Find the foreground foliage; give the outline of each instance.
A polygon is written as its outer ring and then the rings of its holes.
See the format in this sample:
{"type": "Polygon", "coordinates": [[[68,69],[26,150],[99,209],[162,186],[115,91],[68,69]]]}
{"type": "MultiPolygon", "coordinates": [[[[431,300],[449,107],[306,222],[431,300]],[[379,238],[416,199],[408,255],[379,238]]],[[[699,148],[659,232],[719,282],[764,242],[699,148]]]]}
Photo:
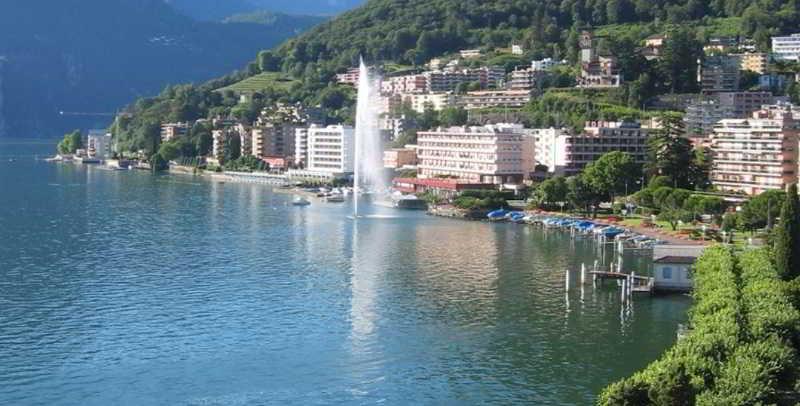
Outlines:
{"type": "Polygon", "coordinates": [[[707,249],[695,266],[695,304],[690,313],[691,332],[646,369],[611,385],[604,390],[597,402],[601,405],[692,405],[793,404],[799,376],[797,346],[800,335],[800,314],[794,307],[787,285],[781,281],[766,249],[754,250],[738,255],[726,247],[718,246],[707,249]]]}

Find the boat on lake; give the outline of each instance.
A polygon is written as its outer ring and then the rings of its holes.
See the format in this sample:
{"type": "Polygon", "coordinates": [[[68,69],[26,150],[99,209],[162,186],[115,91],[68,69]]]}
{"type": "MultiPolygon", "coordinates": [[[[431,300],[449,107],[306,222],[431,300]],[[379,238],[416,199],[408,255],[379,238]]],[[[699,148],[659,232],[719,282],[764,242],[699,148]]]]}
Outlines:
{"type": "Polygon", "coordinates": [[[307,206],[311,204],[311,202],[303,197],[298,196],[293,199],[292,204],[294,206],[307,206]]]}

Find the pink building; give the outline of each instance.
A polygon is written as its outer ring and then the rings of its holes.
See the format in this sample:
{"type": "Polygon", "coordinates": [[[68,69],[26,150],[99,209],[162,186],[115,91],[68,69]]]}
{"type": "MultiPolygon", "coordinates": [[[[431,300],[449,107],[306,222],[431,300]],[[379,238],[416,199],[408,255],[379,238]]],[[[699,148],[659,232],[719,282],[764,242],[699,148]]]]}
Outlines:
{"type": "Polygon", "coordinates": [[[418,176],[423,179],[450,178],[472,183],[496,184],[521,183],[534,169],[533,137],[524,136],[524,129],[521,125],[498,124],[481,127],[464,127],[440,128],[436,131],[422,132],[418,133],[418,176]]]}

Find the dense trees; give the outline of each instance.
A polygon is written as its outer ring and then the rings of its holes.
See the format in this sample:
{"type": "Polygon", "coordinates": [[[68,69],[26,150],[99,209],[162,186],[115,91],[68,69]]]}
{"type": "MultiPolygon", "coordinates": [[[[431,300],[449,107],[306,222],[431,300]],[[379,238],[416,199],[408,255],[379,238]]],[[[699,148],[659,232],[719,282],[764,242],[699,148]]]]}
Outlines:
{"type": "Polygon", "coordinates": [[[754,404],[793,404],[795,379],[798,375],[798,354],[793,345],[800,332],[800,313],[792,306],[792,299],[771,263],[768,250],[751,250],[737,256],[733,251],[721,246],[708,248],[696,264],[693,276],[695,283],[695,303],[690,314],[691,329],[689,334],[643,371],[607,387],[598,400],[599,405],[680,405],[703,404],[737,405],[754,404]]]}
{"type": "Polygon", "coordinates": [[[791,185],[786,194],[786,197],[783,203],[780,216],[780,222],[776,230],[773,253],[774,262],[779,275],[786,280],[794,279],[795,277],[800,276],[800,202],[798,202],[798,192],[797,185],[791,185]]]}
{"type": "Polygon", "coordinates": [[[608,201],[613,202],[616,196],[628,193],[634,187],[641,176],[641,167],[633,161],[633,159],[629,154],[622,152],[616,151],[605,154],[595,161],[586,166],[582,175],[584,181],[598,193],[599,193],[608,201]]]}
{"type": "Polygon", "coordinates": [[[83,148],[83,143],[81,131],[77,129],[63,136],[65,137],[58,143],[57,149],[59,154],[73,154],[79,149],[83,148]]]}

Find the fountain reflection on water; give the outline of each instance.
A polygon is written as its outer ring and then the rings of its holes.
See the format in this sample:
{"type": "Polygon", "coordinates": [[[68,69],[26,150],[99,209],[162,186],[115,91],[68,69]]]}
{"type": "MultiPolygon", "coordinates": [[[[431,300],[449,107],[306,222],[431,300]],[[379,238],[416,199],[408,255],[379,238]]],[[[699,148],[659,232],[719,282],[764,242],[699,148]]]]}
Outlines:
{"type": "Polygon", "coordinates": [[[384,193],[388,188],[383,169],[383,144],[378,123],[379,119],[379,91],[380,77],[368,68],[362,58],[360,66],[357,101],[355,136],[354,183],[354,217],[359,217],[359,197],[363,192],[374,193],[384,193]]]}

